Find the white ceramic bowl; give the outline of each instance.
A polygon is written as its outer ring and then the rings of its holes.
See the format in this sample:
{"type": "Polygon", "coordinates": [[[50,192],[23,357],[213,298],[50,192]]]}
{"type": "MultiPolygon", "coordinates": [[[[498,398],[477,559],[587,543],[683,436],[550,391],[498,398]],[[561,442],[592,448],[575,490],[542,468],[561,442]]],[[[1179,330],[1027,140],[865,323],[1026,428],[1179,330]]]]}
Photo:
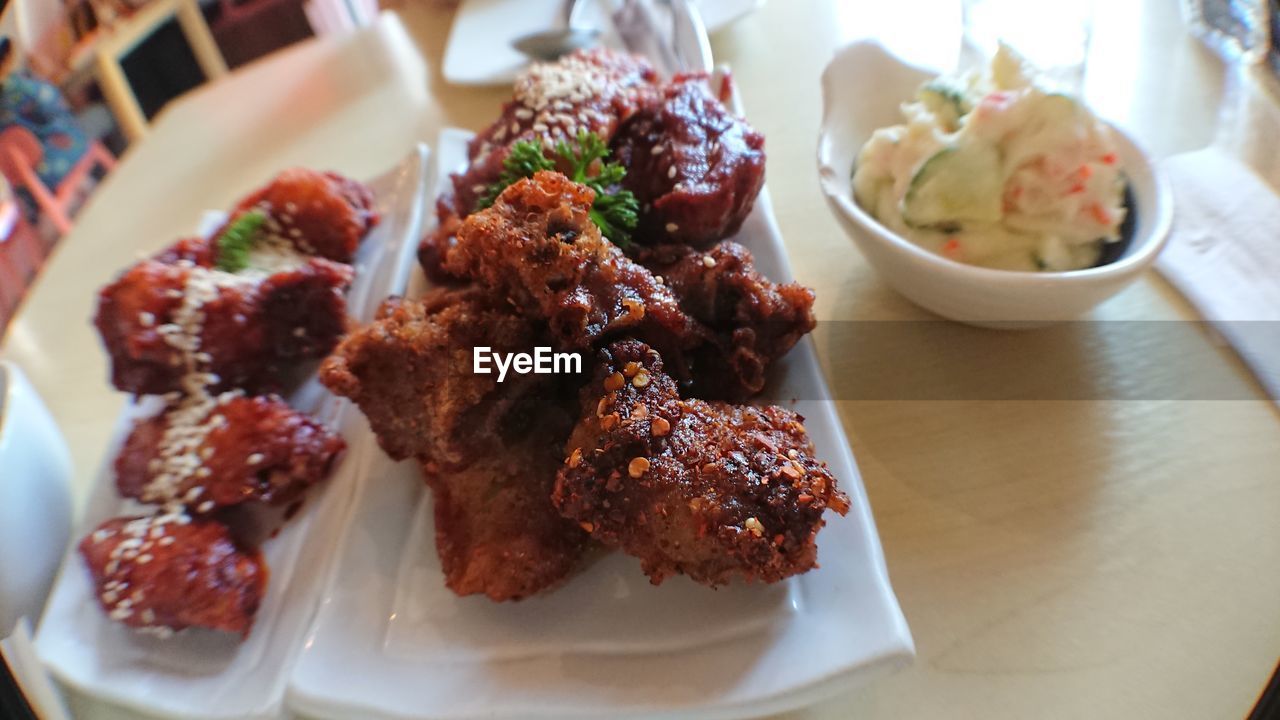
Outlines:
{"type": "Polygon", "coordinates": [[[7,635],[19,617],[38,618],[69,538],[71,523],[70,485],[72,469],[68,448],[56,425],[33,388],[15,365],[0,361],[0,637],[7,635]]]}
{"type": "Polygon", "coordinates": [[[863,41],[840,49],[823,73],[824,111],[818,154],[820,182],[831,209],[872,266],[893,288],[920,306],[945,317],[972,324],[1012,328],[1036,326],[1079,317],[1135,280],[1153,261],[1167,238],[1172,213],[1170,189],[1142,150],[1124,133],[1115,128],[1120,162],[1131,186],[1136,223],[1131,240],[1120,258],[1100,267],[1064,272],[1021,272],[990,269],[959,263],[929,252],[884,227],[858,205],[853,196],[851,179],[858,152],[875,129],[901,123],[900,104],[911,98],[920,84],[938,73],[910,66],[876,43],[863,41]]]}

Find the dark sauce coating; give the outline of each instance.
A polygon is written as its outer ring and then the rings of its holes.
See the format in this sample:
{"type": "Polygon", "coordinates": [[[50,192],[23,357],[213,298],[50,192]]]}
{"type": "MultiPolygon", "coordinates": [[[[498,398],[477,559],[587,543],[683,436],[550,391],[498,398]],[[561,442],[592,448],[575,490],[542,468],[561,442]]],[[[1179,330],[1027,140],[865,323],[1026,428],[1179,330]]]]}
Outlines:
{"type": "Polygon", "coordinates": [[[751,252],[736,242],[724,241],[701,253],[686,245],[664,245],[639,249],[636,258],[656,275],[661,276],[677,297],[681,309],[709,329],[714,339],[684,353],[691,384],[683,391],[704,399],[741,400],[758,394],[765,386],[769,366],[786,353],[817,324],[813,315],[814,292],[798,283],[776,284],[756,270],[751,252]]]}
{"type": "Polygon", "coordinates": [[[233,222],[242,213],[252,209],[260,209],[268,215],[266,229],[271,233],[293,244],[299,252],[343,263],[351,263],[361,241],[379,221],[372,190],[361,183],[333,172],[324,172],[303,168],[291,168],[280,173],[267,184],[239,201],[227,224],[233,222]]]}
{"type": "Polygon", "coordinates": [[[133,628],[145,628],[165,634],[191,627],[201,627],[247,637],[266,590],[268,570],[259,551],[239,547],[226,527],[214,521],[165,522],[152,518],[123,518],[110,519],[80,541],[79,551],[91,574],[95,598],[110,618],[133,628]]]}
{"type": "Polygon", "coordinates": [[[736,233],[753,207],[764,182],[765,166],[764,137],[742,119],[733,115],[707,88],[705,75],[678,78],[665,88],[662,99],[632,115],[611,141],[615,158],[628,169],[623,185],[634,193],[642,206],[636,236],[648,243],[682,243],[701,248],[736,233]]]}
{"type": "Polygon", "coordinates": [[[686,574],[699,583],[717,586],[737,577],[769,583],[806,571],[816,565],[816,539],[826,508],[844,514],[850,505],[824,463],[817,461],[800,416],[776,406],[760,407],[680,399],[675,382],[664,371],[660,355],[641,342],[625,339],[602,351],[595,378],[582,394],[582,417],[566,445],[567,457],[558,477],[552,500],[564,516],[582,524],[596,540],[640,558],[643,570],[655,584],[674,574],[686,574]]]}
{"type": "Polygon", "coordinates": [[[207,413],[195,419],[193,424],[209,428],[190,460],[199,462],[199,467],[189,474],[172,474],[161,457],[164,438],[175,414],[173,409],[136,422],[115,462],[117,488],[121,495],[152,503],[180,502],[192,514],[204,514],[249,501],[281,506],[297,500],[308,488],[325,478],[346,446],[344,440],[310,417],[293,409],[277,396],[234,397],[218,404],[207,413]]]}
{"type": "MultiPolygon", "coordinates": [[[[277,388],[287,370],[300,361],[324,356],[346,330],[346,302],[343,293],[352,281],[351,267],[312,257],[296,268],[280,271],[259,280],[217,285],[211,300],[203,305],[198,332],[201,352],[208,353],[207,369],[220,377],[215,390],[237,387],[258,391],[277,388]]],[[[185,261],[172,265],[148,259],[136,265],[100,291],[95,323],[112,362],[112,382],[119,390],[140,394],[161,394],[182,390],[182,380],[187,371],[181,352],[167,341],[161,327],[173,324],[194,273],[206,278],[214,272],[185,261]]]]}

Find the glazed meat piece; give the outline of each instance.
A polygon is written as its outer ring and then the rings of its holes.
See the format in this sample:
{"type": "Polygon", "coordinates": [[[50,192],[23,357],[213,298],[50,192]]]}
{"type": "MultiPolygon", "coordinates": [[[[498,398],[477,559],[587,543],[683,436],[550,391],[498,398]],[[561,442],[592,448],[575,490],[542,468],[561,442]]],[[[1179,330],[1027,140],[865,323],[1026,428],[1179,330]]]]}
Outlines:
{"type": "Polygon", "coordinates": [[[594,133],[607,143],[621,123],[658,96],[657,74],[648,62],[640,58],[602,48],[575,52],[553,63],[534,64],[516,79],[513,99],[504,104],[501,116],[471,141],[468,147],[468,170],[452,177],[456,209],[462,218],[477,209],[477,201],[489,184],[497,180],[511,146],[522,139],[549,143],[576,138],[581,130],[594,133]]]}
{"type": "Polygon", "coordinates": [[[568,457],[558,476],[552,499],[563,515],[589,528],[593,538],[640,558],[644,571],[656,585],[673,574],[686,574],[699,583],[717,586],[738,575],[750,581],[775,582],[816,566],[815,536],[824,524],[823,513],[828,507],[843,515],[850,505],[824,464],[816,460],[800,416],[778,407],[738,406],[679,398],[675,382],[664,373],[660,356],[641,342],[626,339],[604,349],[594,380],[583,393],[583,414],[566,447],[568,457]]]}
{"type": "Polygon", "coordinates": [[[116,518],[105,522],[81,541],[78,549],[90,572],[97,601],[111,619],[146,632],[163,636],[191,627],[201,627],[247,637],[266,590],[268,570],[259,552],[240,547],[224,525],[174,513],[152,517],[116,518]]]}
{"type": "Polygon", "coordinates": [[[534,64],[515,81],[513,98],[504,105],[500,117],[471,140],[468,146],[468,169],[452,176],[453,194],[438,203],[437,212],[440,222],[436,230],[425,238],[420,246],[419,259],[429,277],[438,281],[449,277],[441,265],[459,221],[478,209],[478,202],[490,184],[497,180],[512,145],[519,140],[534,140],[546,143],[576,138],[580,131],[593,132],[607,143],[621,124],[641,107],[651,103],[660,93],[656,72],[644,59],[598,47],[576,52],[554,63],[534,64]]]}
{"type": "Polygon", "coordinates": [[[324,356],[346,330],[346,303],[343,293],[350,283],[353,271],[349,266],[313,258],[263,277],[260,273],[235,275],[203,267],[186,260],[171,265],[148,259],[134,266],[100,292],[95,324],[112,359],[112,381],[119,390],[141,394],[161,394],[185,389],[186,378],[195,373],[213,374],[212,388],[241,387],[255,391],[278,387],[286,372],[300,361],[324,356]]]}
{"type": "Polygon", "coordinates": [[[482,456],[464,469],[442,472],[424,465],[424,477],[433,494],[436,544],[447,586],[458,595],[484,594],[494,601],[520,600],[561,583],[576,567],[590,540],[581,527],[559,515],[549,499],[563,455],[560,449],[572,423],[567,414],[548,413],[539,418],[540,427],[498,451],[482,456]]]}
{"type": "Polygon", "coordinates": [[[682,310],[709,328],[715,339],[686,353],[684,360],[693,383],[684,389],[687,393],[706,399],[744,399],[759,393],[764,388],[768,366],[789,351],[806,334],[815,328],[813,291],[796,283],[776,284],[756,271],[751,253],[738,243],[723,241],[704,253],[683,245],[664,245],[640,250],[639,259],[656,275],[660,275],[677,297],[682,310]]]}
{"type": "Polygon", "coordinates": [[[536,423],[541,408],[561,402],[556,398],[573,394],[572,384],[567,392],[559,386],[576,381],[570,376],[509,373],[500,384],[497,375],[474,373],[474,348],[487,346],[494,353],[529,352],[548,341],[540,324],[516,313],[497,295],[479,287],[435,291],[419,301],[392,299],[384,303],[375,322],[350,334],[321,366],[321,381],[334,392],[353,400],[366,415],[384,451],[394,459],[417,457],[434,473],[462,469],[480,457],[501,451],[511,435],[523,433],[531,423],[536,423]]]}
{"type": "Polygon", "coordinates": [[[345,442],[318,422],[297,411],[275,396],[246,397],[236,391],[215,398],[204,394],[185,397],[164,412],[136,423],[115,462],[117,488],[121,495],[149,503],[186,505],[188,512],[203,514],[245,502],[285,505],[299,498],[308,488],[326,477],[340,453],[345,449],[345,442]]]}
{"type": "Polygon", "coordinates": [[[615,157],[628,171],[622,185],[634,192],[642,207],[636,236],[652,243],[671,242],[688,244],[701,248],[735,233],[749,214],[764,183],[765,162],[764,137],[743,120],[731,114],[707,88],[705,76],[692,76],[678,79],[666,88],[661,100],[635,114],[619,130],[611,145],[615,157]]]}
{"type": "Polygon", "coordinates": [[[661,348],[691,345],[702,329],[679,309],[675,296],[646,269],[625,256],[620,249],[603,237],[588,215],[595,193],[555,172],[541,172],[506,188],[491,208],[471,215],[458,230],[457,243],[448,253],[445,266],[451,275],[468,278],[507,297],[520,313],[547,321],[555,347],[567,350],[587,350],[600,338],[622,331],[642,335],[661,348]]]}
{"type": "Polygon", "coordinates": [[[372,191],[366,185],[332,172],[323,172],[302,168],[293,168],[281,172],[266,185],[238,202],[228,224],[242,213],[254,209],[262,210],[267,216],[266,229],[270,234],[286,240],[304,254],[316,256],[343,263],[352,262],[360,242],[379,220],[372,191]]]}
{"type": "Polygon", "coordinates": [[[153,261],[168,265],[176,265],[183,261],[205,268],[213,267],[216,261],[216,254],[213,248],[213,243],[208,239],[199,237],[183,238],[151,257],[153,261]]]}

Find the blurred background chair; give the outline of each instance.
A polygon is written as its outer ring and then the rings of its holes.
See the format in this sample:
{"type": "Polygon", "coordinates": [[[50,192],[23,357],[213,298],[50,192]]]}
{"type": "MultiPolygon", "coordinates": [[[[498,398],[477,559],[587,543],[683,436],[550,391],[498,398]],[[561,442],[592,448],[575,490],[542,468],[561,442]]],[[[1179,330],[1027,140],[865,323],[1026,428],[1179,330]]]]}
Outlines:
{"type": "Polygon", "coordinates": [[[132,142],[145,136],[148,125],[148,120],[121,62],[159,28],[172,20],[176,20],[198,65],[207,81],[213,81],[228,73],[227,65],[196,0],[153,0],[130,15],[103,22],[105,26],[96,45],[98,81],[126,137],[132,142]]]}
{"type": "Polygon", "coordinates": [[[12,187],[22,189],[29,193],[41,215],[53,225],[59,235],[69,232],[72,226],[72,212],[84,196],[96,170],[105,174],[114,169],[115,159],[98,141],[87,141],[81,156],[63,173],[55,186],[51,187],[46,184],[49,174],[42,178],[39,171],[42,165],[47,165],[44,148],[39,138],[30,130],[20,125],[9,125],[0,132],[0,171],[12,187]]]}

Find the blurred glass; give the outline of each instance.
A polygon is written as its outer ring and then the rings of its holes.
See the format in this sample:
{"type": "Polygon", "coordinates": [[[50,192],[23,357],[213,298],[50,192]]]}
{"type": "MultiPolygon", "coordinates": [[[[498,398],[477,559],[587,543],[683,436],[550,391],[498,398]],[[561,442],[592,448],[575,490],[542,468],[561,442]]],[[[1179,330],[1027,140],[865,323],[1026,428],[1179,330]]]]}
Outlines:
{"type": "Polygon", "coordinates": [[[961,49],[961,67],[977,67],[994,53],[1001,42],[1008,45],[1042,72],[1048,81],[1068,93],[1079,94],[1082,88],[1093,27],[1093,0],[962,0],[963,38],[961,49]]]}
{"type": "Polygon", "coordinates": [[[1274,4],[1268,0],[1184,0],[1182,5],[1184,17],[1192,33],[1229,59],[1238,59],[1247,63],[1257,62],[1267,54],[1270,44],[1269,5],[1274,4]]]}

